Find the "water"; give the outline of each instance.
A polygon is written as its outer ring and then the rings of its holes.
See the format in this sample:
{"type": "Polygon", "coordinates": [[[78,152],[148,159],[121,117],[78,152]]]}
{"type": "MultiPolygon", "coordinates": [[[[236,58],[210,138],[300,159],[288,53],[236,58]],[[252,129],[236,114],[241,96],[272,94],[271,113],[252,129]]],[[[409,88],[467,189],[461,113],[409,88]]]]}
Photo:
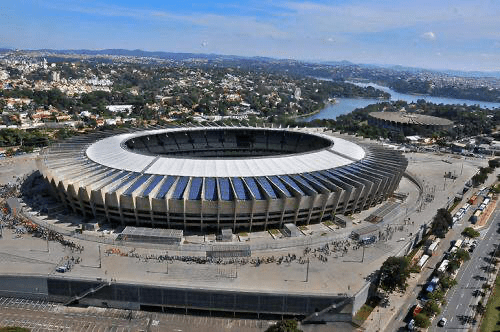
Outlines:
{"type": "MultiPolygon", "coordinates": [[[[359,83],[349,82],[358,86],[363,87],[371,86],[378,89],[391,94],[391,101],[403,100],[409,103],[413,102],[417,102],[418,99],[424,99],[425,101],[437,104],[457,104],[461,105],[466,104],[467,106],[478,105],[483,108],[490,108],[488,109],[500,108],[500,103],[478,101],[452,98],[428,96],[426,95],[414,95],[399,93],[387,87],[372,83],[359,83]]],[[[328,105],[322,110],[320,112],[308,117],[304,118],[304,121],[311,121],[315,119],[335,119],[337,116],[350,113],[357,108],[363,108],[371,104],[382,102],[378,99],[362,98],[338,98],[337,103],[328,105]]]]}

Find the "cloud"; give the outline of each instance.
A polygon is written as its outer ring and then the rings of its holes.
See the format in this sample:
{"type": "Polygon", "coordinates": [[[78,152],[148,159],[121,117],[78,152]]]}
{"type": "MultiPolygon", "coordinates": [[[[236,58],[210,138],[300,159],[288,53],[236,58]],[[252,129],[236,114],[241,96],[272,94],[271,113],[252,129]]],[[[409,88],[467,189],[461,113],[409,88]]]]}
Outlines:
{"type": "Polygon", "coordinates": [[[430,31],[428,32],[426,32],[421,35],[422,38],[429,40],[435,40],[436,38],[436,34],[434,32],[430,31]]]}
{"type": "Polygon", "coordinates": [[[213,33],[227,34],[228,31],[241,36],[284,38],[287,34],[273,23],[263,20],[256,16],[246,15],[230,15],[196,12],[185,14],[181,14],[173,12],[154,9],[140,8],[134,8],[90,2],[75,1],[75,3],[68,4],[65,0],[56,1],[45,4],[49,8],[98,16],[103,16],[120,18],[128,18],[146,21],[154,20],[160,24],[171,25],[175,22],[177,28],[179,24],[185,24],[188,30],[197,27],[208,28],[213,33]]]}
{"type": "Polygon", "coordinates": [[[204,48],[208,46],[208,42],[205,40],[204,39],[201,43],[201,47],[204,48]]]}

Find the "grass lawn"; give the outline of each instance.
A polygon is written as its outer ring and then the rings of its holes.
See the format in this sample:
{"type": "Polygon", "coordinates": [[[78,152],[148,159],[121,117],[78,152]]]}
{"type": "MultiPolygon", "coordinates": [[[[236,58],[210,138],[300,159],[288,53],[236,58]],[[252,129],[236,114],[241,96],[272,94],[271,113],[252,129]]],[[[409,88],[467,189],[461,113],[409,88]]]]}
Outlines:
{"type": "Polygon", "coordinates": [[[495,287],[493,292],[490,296],[488,302],[486,306],[486,312],[482,321],[480,332],[491,332],[495,331],[500,330],[500,276],[497,276],[495,283],[495,287]]]}
{"type": "Polygon", "coordinates": [[[353,318],[353,322],[361,326],[363,323],[369,316],[374,309],[378,305],[380,300],[377,298],[369,298],[366,303],[361,307],[353,318]]]}
{"type": "Polygon", "coordinates": [[[372,311],[375,308],[367,304],[364,304],[359,310],[356,314],[354,318],[355,318],[355,320],[363,322],[364,321],[368,318],[372,311]]]}
{"type": "Polygon", "coordinates": [[[281,232],[277,229],[270,229],[269,232],[273,235],[277,235],[281,232]]]}

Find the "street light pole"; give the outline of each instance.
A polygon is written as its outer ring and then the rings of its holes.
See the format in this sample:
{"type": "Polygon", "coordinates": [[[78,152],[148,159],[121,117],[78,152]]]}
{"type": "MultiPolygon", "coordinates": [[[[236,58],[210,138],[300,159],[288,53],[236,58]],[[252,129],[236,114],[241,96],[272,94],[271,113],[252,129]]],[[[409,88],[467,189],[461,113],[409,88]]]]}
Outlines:
{"type": "Polygon", "coordinates": [[[103,267],[102,266],[101,253],[101,248],[99,244],[98,248],[99,252],[99,268],[103,267]]]}
{"type": "Polygon", "coordinates": [[[309,257],[307,261],[306,277],[305,282],[308,282],[309,268],[309,262],[310,264],[309,257]]]}

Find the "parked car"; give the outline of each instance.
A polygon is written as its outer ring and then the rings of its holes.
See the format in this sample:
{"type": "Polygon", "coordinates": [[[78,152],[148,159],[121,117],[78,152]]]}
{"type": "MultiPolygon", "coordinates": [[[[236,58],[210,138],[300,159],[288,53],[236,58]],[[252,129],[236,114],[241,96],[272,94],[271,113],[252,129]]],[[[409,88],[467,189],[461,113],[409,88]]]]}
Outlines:
{"type": "Polygon", "coordinates": [[[446,325],[447,321],[447,319],[443,317],[443,318],[440,319],[437,325],[441,327],[444,327],[446,325]]]}
{"type": "Polygon", "coordinates": [[[67,272],[68,270],[69,269],[65,266],[60,266],[56,268],[56,272],[63,273],[67,272]]]}

